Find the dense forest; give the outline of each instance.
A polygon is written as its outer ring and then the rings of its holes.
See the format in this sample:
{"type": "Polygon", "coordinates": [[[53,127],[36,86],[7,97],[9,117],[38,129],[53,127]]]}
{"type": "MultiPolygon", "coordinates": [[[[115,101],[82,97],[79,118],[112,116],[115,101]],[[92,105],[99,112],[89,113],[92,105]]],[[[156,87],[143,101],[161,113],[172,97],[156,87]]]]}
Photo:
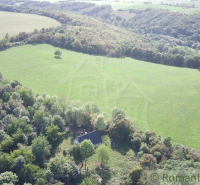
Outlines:
{"type": "MultiPolygon", "coordinates": [[[[186,46],[194,48],[200,48],[199,41],[200,43],[200,38],[199,14],[189,15],[178,13],[169,12],[168,10],[156,9],[152,9],[148,8],[144,10],[134,10],[124,11],[122,10],[114,11],[110,5],[99,6],[92,3],[78,2],[63,2],[55,3],[45,2],[27,1],[22,4],[21,7],[26,8],[49,9],[53,10],[68,11],[73,11],[78,12],[85,15],[91,16],[98,19],[116,26],[124,27],[137,33],[146,35],[151,34],[155,37],[155,35],[160,35],[169,36],[169,37],[163,37],[159,38],[169,41],[170,36],[172,41],[181,46],[186,46]]],[[[158,40],[158,36],[156,38],[158,40]]]]}
{"type": "MultiPolygon", "coordinates": [[[[87,140],[77,145],[72,145],[63,151],[63,157],[55,157],[61,142],[69,137],[78,135],[82,132],[89,132],[98,129],[102,136],[108,135],[111,139],[112,143],[128,144],[128,146],[135,154],[135,165],[130,167],[130,172],[124,175],[118,174],[119,183],[127,184],[146,184],[146,172],[149,170],[163,169],[164,170],[179,170],[185,168],[190,172],[200,168],[200,152],[176,143],[172,145],[170,137],[164,138],[150,131],[141,131],[134,126],[134,122],[127,117],[124,111],[117,108],[113,108],[111,117],[106,112],[102,113],[97,105],[90,102],[85,105],[79,101],[71,101],[64,97],[50,96],[46,94],[36,96],[31,88],[22,86],[21,83],[15,80],[10,82],[4,78],[0,72],[0,152],[0,184],[6,183],[17,184],[24,184],[28,185],[29,183],[37,185],[54,184],[60,185],[68,181],[84,185],[106,184],[107,180],[107,176],[101,172],[106,169],[109,170],[109,148],[105,142],[101,147],[94,149],[93,145],[87,140]],[[70,164],[75,163],[74,165],[85,162],[86,166],[86,159],[95,154],[100,155],[101,168],[97,167],[94,171],[89,168],[80,168],[78,176],[75,170],[70,164]],[[85,152],[87,148],[92,151],[86,155],[85,152]],[[98,179],[103,179],[99,183],[98,179]],[[103,150],[103,158],[101,154],[103,150]]],[[[116,159],[110,158],[111,161],[116,159]]]]}

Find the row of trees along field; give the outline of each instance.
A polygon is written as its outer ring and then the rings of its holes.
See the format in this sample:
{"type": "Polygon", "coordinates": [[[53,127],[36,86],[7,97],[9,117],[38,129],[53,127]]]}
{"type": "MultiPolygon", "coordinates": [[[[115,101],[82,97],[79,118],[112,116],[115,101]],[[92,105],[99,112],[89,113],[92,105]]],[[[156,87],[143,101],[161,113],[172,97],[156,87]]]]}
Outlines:
{"type": "Polygon", "coordinates": [[[55,3],[45,2],[29,1],[25,1],[20,7],[26,8],[45,9],[65,11],[73,11],[78,12],[85,15],[91,16],[95,18],[116,26],[124,27],[134,32],[150,37],[149,35],[150,33],[152,38],[158,39],[158,38],[173,42],[179,45],[191,47],[195,49],[200,48],[199,23],[199,13],[190,15],[174,12],[170,12],[169,10],[157,9],[152,9],[148,8],[144,10],[120,10],[116,11],[109,5],[98,6],[93,3],[77,2],[65,2],[55,3]],[[163,36],[160,38],[162,34],[163,36]],[[122,15],[125,14],[126,16],[122,15]]]}
{"type": "Polygon", "coordinates": [[[109,25],[95,19],[71,13],[65,13],[51,10],[51,11],[31,9],[27,9],[16,7],[0,5],[0,10],[7,11],[27,13],[32,13],[50,17],[55,19],[63,24],[61,27],[37,30],[31,33],[23,32],[16,36],[7,37],[0,42],[0,48],[34,43],[47,43],[64,48],[95,55],[102,55],[112,57],[129,57],[150,62],[181,67],[198,68],[200,67],[200,57],[198,52],[192,50],[187,47],[179,47],[169,42],[163,40],[155,41],[152,39],[147,38],[124,29],[109,25]]]}
{"type": "MultiPolygon", "coordinates": [[[[89,132],[98,129],[102,135],[111,137],[111,145],[118,143],[121,145],[126,144],[133,151],[135,156],[132,160],[135,160],[135,165],[131,167],[128,163],[126,169],[120,169],[124,171],[128,169],[127,174],[119,174],[118,183],[129,184],[135,183],[140,184],[145,184],[147,180],[146,175],[146,171],[155,169],[176,170],[184,168],[191,171],[200,168],[200,152],[176,143],[172,146],[170,137],[163,138],[151,131],[141,131],[134,127],[134,123],[127,118],[124,111],[116,108],[113,108],[111,118],[104,112],[102,113],[97,105],[93,103],[89,103],[85,105],[78,101],[74,102],[63,97],[51,96],[45,94],[35,96],[31,88],[22,86],[19,82],[15,80],[11,82],[5,79],[0,72],[0,175],[0,184],[8,183],[15,184],[30,184],[38,185],[55,184],[60,185],[67,181],[84,185],[104,184],[109,181],[108,177],[103,171],[107,173],[111,170],[109,164],[116,159],[111,157],[112,154],[110,146],[105,142],[99,148],[95,149],[92,143],[88,140],[76,145],[70,145],[62,151],[62,156],[56,156],[60,151],[59,147],[62,142],[70,137],[78,135],[82,132],[89,132]],[[87,159],[96,154],[101,165],[92,170],[87,165],[87,159]],[[83,163],[85,160],[85,170],[77,176],[75,170],[70,164],[76,162],[76,164],[83,163]],[[97,179],[102,179],[101,183],[97,179]]],[[[112,174],[109,178],[112,179],[112,174]]]]}

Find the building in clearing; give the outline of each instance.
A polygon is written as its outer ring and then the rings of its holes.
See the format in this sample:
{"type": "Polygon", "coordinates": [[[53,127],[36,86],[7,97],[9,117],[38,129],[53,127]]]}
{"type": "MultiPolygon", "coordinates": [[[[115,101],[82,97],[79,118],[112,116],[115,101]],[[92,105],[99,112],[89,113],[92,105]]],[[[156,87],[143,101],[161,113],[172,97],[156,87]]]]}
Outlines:
{"type": "Polygon", "coordinates": [[[89,133],[84,134],[84,135],[78,137],[74,140],[74,144],[76,144],[80,143],[86,139],[91,140],[91,141],[93,144],[95,148],[99,146],[102,142],[102,139],[98,131],[96,130],[97,131],[93,131],[89,133]]]}

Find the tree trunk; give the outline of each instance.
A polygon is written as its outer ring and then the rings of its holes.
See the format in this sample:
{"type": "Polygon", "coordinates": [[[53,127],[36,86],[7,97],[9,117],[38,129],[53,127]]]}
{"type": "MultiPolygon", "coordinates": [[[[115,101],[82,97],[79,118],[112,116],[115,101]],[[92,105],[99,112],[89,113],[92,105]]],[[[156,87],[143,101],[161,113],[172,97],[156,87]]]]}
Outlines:
{"type": "Polygon", "coordinates": [[[82,163],[80,168],[79,171],[80,169],[80,173],[81,175],[81,170],[83,166],[83,161],[80,162],[82,163]]]}

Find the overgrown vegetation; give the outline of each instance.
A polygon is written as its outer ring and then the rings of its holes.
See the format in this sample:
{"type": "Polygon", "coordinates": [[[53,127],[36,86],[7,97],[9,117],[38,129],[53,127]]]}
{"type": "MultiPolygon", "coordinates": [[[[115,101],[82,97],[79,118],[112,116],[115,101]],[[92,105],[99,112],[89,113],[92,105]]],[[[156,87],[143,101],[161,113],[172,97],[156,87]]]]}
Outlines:
{"type": "MultiPolygon", "coordinates": [[[[59,149],[60,144],[71,138],[73,143],[74,136],[82,132],[94,130],[94,124],[96,119],[101,113],[97,105],[90,103],[82,107],[80,103],[66,100],[55,96],[51,97],[45,94],[35,96],[33,92],[30,88],[24,87],[17,81],[13,81],[9,84],[1,75],[0,90],[0,108],[1,112],[0,117],[1,128],[0,135],[0,148],[1,152],[0,159],[0,181],[6,183],[21,184],[25,183],[40,184],[53,184],[58,181],[65,182],[70,181],[74,183],[91,184],[104,184],[108,182],[114,184],[138,182],[140,184],[146,183],[146,171],[150,169],[173,169],[186,168],[199,169],[200,159],[200,152],[176,143],[172,145],[170,137],[163,138],[150,131],[143,132],[133,126],[122,110],[116,108],[112,110],[112,117],[105,120],[110,123],[110,126],[104,129],[104,144],[94,150],[92,142],[86,140],[80,144],[74,146],[70,144],[63,151],[59,149]],[[118,180],[116,181],[116,177],[114,173],[110,171],[110,165],[115,163],[116,159],[111,156],[117,153],[120,155],[128,155],[127,150],[134,152],[134,157],[130,160],[133,160],[137,166],[127,167],[130,171],[125,174],[117,174],[118,180]],[[70,164],[75,162],[79,165],[85,159],[85,168],[78,176],[74,169],[70,164]],[[118,149],[117,143],[126,144],[126,151],[118,149]],[[101,166],[94,166],[94,160],[93,156],[96,156],[101,166]],[[110,176],[107,176],[109,170],[110,176]],[[4,98],[6,93],[7,99],[4,98]],[[10,179],[8,183],[8,175],[10,179]],[[108,140],[109,136],[111,140],[108,140]]],[[[124,170],[123,167],[118,166],[119,169],[124,170]]]]}

